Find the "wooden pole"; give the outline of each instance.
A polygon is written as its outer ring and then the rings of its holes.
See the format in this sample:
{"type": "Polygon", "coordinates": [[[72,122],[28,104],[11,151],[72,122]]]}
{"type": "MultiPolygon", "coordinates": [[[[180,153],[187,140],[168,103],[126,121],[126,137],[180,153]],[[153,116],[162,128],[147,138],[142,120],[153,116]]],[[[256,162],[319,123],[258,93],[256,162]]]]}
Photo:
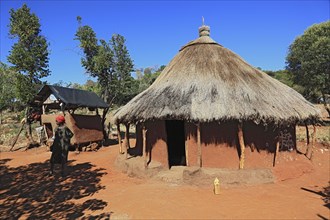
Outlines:
{"type": "Polygon", "coordinates": [[[308,146],[310,144],[309,133],[308,127],[307,123],[305,123],[306,133],[306,142],[308,146]]]}
{"type": "Polygon", "coordinates": [[[242,126],[243,128],[243,123],[241,122],[239,122],[238,127],[238,136],[240,148],[241,151],[239,163],[239,169],[243,169],[244,168],[245,154],[245,146],[243,132],[242,126]]]}
{"type": "Polygon", "coordinates": [[[201,127],[199,122],[197,125],[197,141],[198,153],[197,164],[200,166],[198,167],[202,167],[202,156],[201,141],[201,127]]]}
{"type": "Polygon", "coordinates": [[[187,137],[188,141],[187,139],[185,142],[185,147],[186,161],[186,166],[189,166],[189,158],[188,160],[189,156],[189,149],[188,151],[189,147],[188,142],[189,139],[190,141],[190,136],[187,137]]]}
{"type": "Polygon", "coordinates": [[[129,140],[129,130],[130,124],[128,123],[124,126],[126,126],[125,139],[125,147],[124,151],[125,155],[125,158],[127,158],[127,152],[130,147],[129,140]]]}
{"type": "Polygon", "coordinates": [[[120,125],[121,124],[117,123],[117,132],[119,147],[119,153],[122,154],[123,153],[122,148],[121,136],[120,125]]]}
{"type": "Polygon", "coordinates": [[[276,143],[276,148],[274,153],[273,166],[274,167],[276,163],[276,158],[279,153],[279,147],[280,143],[279,130],[278,131],[276,143]]]}
{"type": "Polygon", "coordinates": [[[147,154],[146,150],[147,152],[146,146],[147,148],[146,137],[146,129],[144,123],[142,126],[143,142],[143,151],[144,163],[144,167],[147,168],[147,154]]]}
{"type": "Polygon", "coordinates": [[[307,147],[307,149],[306,154],[305,154],[308,159],[311,159],[312,157],[313,151],[315,146],[316,134],[316,127],[317,126],[313,125],[313,129],[312,140],[312,144],[307,147]]]}

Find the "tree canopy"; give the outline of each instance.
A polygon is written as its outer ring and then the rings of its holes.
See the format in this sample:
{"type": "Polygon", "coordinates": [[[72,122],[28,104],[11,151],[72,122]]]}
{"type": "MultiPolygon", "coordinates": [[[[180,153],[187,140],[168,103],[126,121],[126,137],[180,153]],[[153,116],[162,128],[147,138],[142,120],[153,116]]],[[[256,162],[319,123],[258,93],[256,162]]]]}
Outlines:
{"type": "Polygon", "coordinates": [[[326,94],[330,94],[330,25],[330,21],[329,21],[313,25],[306,30],[302,35],[296,38],[294,42],[290,45],[287,57],[286,58],[287,68],[292,74],[294,83],[301,86],[303,89],[302,93],[308,100],[316,102],[320,96],[324,101],[326,94]]]}
{"type": "Polygon", "coordinates": [[[87,73],[96,78],[101,88],[101,95],[105,102],[109,103],[112,102],[118,104],[124,104],[136,94],[136,83],[131,75],[134,66],[125,43],[125,38],[118,34],[114,34],[108,43],[102,39],[98,40],[94,31],[89,25],[81,25],[81,17],[77,17],[79,26],[75,35],[75,40],[78,40],[83,51],[84,55],[81,60],[82,65],[85,69],[87,73]]]}
{"type": "Polygon", "coordinates": [[[45,37],[41,35],[41,32],[39,19],[33,12],[32,14],[26,4],[23,4],[23,6],[15,11],[14,9],[10,9],[10,22],[9,29],[10,37],[17,39],[17,42],[13,45],[7,58],[9,62],[13,64],[13,68],[19,73],[17,81],[18,98],[22,103],[27,103],[36,92],[39,87],[38,85],[42,84],[40,79],[50,75],[50,71],[48,68],[49,56],[48,48],[48,44],[45,37]]]}

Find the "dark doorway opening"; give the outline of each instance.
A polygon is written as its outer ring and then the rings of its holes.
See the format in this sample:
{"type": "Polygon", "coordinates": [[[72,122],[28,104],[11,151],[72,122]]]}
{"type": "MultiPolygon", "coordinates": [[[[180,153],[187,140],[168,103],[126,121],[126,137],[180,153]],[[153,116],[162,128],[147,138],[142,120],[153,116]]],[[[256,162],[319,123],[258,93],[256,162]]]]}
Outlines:
{"type": "Polygon", "coordinates": [[[184,166],[186,165],[185,144],[185,138],[184,121],[174,120],[168,120],[166,121],[167,143],[168,149],[169,167],[174,166],[184,166]]]}

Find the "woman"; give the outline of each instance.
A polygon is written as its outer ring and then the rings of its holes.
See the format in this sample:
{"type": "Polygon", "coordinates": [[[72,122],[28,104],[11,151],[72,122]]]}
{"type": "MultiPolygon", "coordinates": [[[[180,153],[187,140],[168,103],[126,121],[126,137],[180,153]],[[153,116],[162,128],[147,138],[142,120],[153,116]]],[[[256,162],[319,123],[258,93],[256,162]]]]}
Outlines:
{"type": "Polygon", "coordinates": [[[68,154],[70,143],[70,139],[72,138],[73,134],[71,130],[66,126],[65,125],[65,120],[64,116],[60,115],[56,117],[56,123],[58,127],[55,128],[55,136],[53,144],[51,147],[52,154],[50,159],[51,167],[50,174],[53,174],[54,168],[54,164],[61,164],[62,168],[62,176],[64,176],[65,168],[66,170],[66,165],[68,158],[68,154]]]}

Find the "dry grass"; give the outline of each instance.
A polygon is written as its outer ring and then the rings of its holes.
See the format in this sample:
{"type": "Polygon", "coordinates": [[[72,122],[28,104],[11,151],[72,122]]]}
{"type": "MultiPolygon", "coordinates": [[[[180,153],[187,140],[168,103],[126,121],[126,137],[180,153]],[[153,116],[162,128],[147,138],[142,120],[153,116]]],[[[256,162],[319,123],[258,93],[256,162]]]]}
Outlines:
{"type": "Polygon", "coordinates": [[[134,98],[117,112],[115,116],[116,120],[123,123],[130,122],[139,122],[158,119],[169,119],[202,122],[229,120],[250,120],[259,122],[292,123],[303,120],[314,120],[318,113],[317,109],[296,91],[248,64],[238,55],[218,44],[208,36],[202,36],[184,46],[162,72],[152,85],[134,98]]]}
{"type": "MultiPolygon", "coordinates": [[[[327,126],[317,126],[316,129],[316,141],[323,144],[328,147],[330,147],[330,127],[329,125],[327,126]]],[[[305,126],[297,126],[296,129],[296,133],[297,141],[306,141],[306,130],[305,126]]],[[[312,140],[313,130],[313,126],[308,126],[310,140],[312,140]]]]}

